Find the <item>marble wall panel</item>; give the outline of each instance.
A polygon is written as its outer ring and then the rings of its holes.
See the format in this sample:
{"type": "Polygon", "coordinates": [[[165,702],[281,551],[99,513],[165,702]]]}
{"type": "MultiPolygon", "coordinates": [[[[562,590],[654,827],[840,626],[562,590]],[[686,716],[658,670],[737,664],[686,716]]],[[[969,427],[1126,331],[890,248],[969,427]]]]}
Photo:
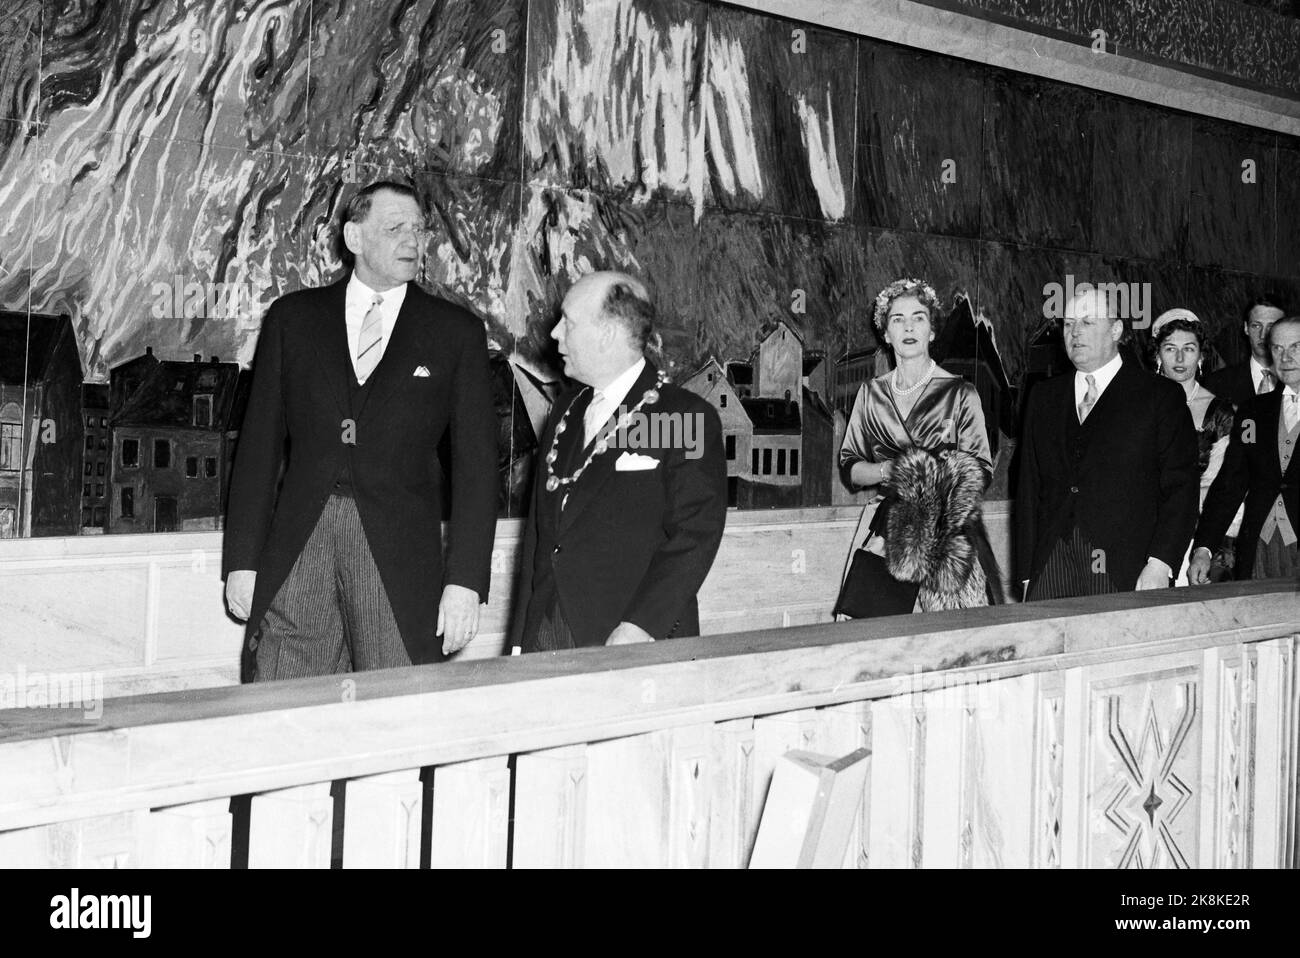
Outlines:
{"type": "Polygon", "coordinates": [[[983,142],[985,71],[964,61],[890,46],[865,46],[860,65],[858,180],[859,221],[866,225],[973,237],[979,235],[981,189],[985,178],[983,142]]]}
{"type": "Polygon", "coordinates": [[[986,239],[1085,250],[1091,243],[1089,207],[1092,179],[1092,152],[1091,117],[1097,98],[1084,90],[1001,71],[992,74],[986,86],[983,141],[985,180],[982,196],[982,236],[986,239]]]}

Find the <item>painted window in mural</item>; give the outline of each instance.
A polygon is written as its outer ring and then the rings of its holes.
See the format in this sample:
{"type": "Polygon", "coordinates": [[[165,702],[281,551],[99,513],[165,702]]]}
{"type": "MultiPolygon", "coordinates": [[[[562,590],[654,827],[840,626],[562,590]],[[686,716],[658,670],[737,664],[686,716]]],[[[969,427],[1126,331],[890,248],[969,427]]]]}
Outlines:
{"type": "Polygon", "coordinates": [[[0,470],[8,472],[20,471],[22,458],[22,433],[21,410],[15,403],[9,403],[0,408],[0,470]]]}

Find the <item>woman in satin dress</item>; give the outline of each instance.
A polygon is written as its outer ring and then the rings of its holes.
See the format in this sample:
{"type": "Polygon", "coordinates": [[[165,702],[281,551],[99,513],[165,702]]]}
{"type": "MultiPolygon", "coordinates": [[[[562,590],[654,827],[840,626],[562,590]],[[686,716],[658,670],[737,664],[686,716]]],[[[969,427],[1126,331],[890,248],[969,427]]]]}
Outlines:
{"type": "MultiPolygon", "coordinates": [[[[853,545],[885,557],[888,514],[899,498],[890,483],[897,459],[915,447],[940,455],[955,450],[968,454],[983,472],[979,495],[987,488],[993,466],[982,406],[976,388],[961,377],[944,370],[929,356],[942,306],[932,288],[915,279],[894,281],[878,295],[873,320],[879,335],[893,352],[896,368],[861,385],[852,411],[840,453],[840,469],[853,489],[875,487],[877,495],[864,509],[864,515],[879,500],[868,534],[863,538],[860,525],[853,545]]],[[[972,607],[1001,601],[1000,577],[975,506],[975,527],[965,529],[982,567],[981,585],[964,595],[956,589],[946,599],[921,588],[915,609],[972,607]]],[[[900,531],[910,536],[907,524],[900,531]]]]}

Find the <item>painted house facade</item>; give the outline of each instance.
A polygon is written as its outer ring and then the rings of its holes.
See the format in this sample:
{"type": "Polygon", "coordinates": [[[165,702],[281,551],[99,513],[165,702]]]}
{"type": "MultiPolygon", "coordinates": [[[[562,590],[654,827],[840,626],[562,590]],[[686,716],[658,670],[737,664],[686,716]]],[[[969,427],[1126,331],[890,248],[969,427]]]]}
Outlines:
{"type": "Polygon", "coordinates": [[[0,538],[73,535],[79,530],[82,459],[81,381],[82,368],[70,317],[3,310],[0,314],[0,538]]]}
{"type": "Polygon", "coordinates": [[[82,453],[81,530],[83,534],[102,534],[107,528],[108,507],[111,490],[112,430],[110,425],[111,407],[109,385],[86,383],[82,385],[82,416],[84,423],[84,444],[82,453]]]}
{"type": "Polygon", "coordinates": [[[742,404],[742,400],[720,363],[711,358],[703,367],[681,384],[683,388],[690,390],[708,401],[717,411],[721,421],[727,468],[728,494],[728,506],[739,505],[740,481],[752,479],[753,423],[742,404]]]}
{"type": "Polygon", "coordinates": [[[111,419],[112,435],[110,530],[115,533],[221,529],[233,447],[239,424],[236,405],[240,374],[238,364],[220,362],[214,357],[206,364],[197,355],[191,363],[168,361],[138,362],[147,355],[111,372],[111,391],[123,401],[111,419]]]}

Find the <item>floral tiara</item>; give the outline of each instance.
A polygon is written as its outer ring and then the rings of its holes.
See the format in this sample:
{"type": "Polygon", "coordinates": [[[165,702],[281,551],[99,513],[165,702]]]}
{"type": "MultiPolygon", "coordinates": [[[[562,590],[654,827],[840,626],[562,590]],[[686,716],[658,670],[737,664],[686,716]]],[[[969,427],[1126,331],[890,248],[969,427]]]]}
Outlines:
{"type": "Polygon", "coordinates": [[[933,318],[941,308],[941,303],[934,289],[925,281],[913,278],[895,280],[885,287],[875,298],[873,321],[876,328],[883,332],[890,303],[901,296],[914,294],[929,310],[933,318]]]}

